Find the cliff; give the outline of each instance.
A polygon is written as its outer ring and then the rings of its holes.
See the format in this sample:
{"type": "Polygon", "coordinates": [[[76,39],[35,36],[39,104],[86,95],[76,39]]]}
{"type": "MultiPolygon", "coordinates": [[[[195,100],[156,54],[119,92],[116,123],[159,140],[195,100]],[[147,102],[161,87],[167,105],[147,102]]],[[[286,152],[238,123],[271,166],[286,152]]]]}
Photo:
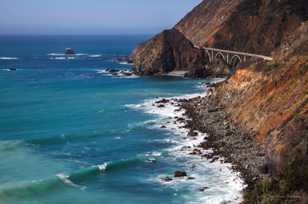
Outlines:
{"type": "MultiPolygon", "coordinates": [[[[203,75],[214,73],[215,75],[220,71],[214,70],[215,66],[209,67],[203,65],[208,62],[197,63],[196,59],[199,59],[202,52],[196,49],[192,52],[172,48],[181,47],[185,47],[190,41],[193,45],[219,48],[247,52],[266,55],[271,55],[273,51],[281,48],[281,46],[298,27],[308,19],[308,4],[303,0],[232,0],[228,1],[222,0],[205,0],[188,14],[170,31],[165,31],[147,42],[142,44],[135,49],[132,55],[136,70],[144,70],[143,74],[152,74],[154,69],[156,74],[158,72],[167,72],[180,69],[190,71],[194,68],[204,71],[203,75]],[[183,40],[179,37],[175,40],[170,39],[166,40],[167,33],[170,32],[169,36],[174,35],[179,36],[176,31],[183,34],[183,40]],[[177,61],[181,62],[184,58],[184,63],[178,64],[172,62],[177,61]],[[170,50],[165,47],[171,48],[173,55],[170,50]],[[164,56],[162,60],[160,56],[164,56]]],[[[220,72],[224,73],[224,70],[220,72]]]]}
{"type": "MultiPolygon", "coordinates": [[[[132,56],[137,69],[143,68],[143,74],[149,74],[161,72],[168,72],[174,70],[187,70],[193,73],[200,73],[191,70],[203,70],[202,75],[212,74],[215,67],[205,66],[208,62],[202,58],[202,52],[192,45],[220,48],[273,56],[275,60],[271,62],[261,62],[240,68],[225,82],[216,87],[210,99],[205,98],[192,105],[193,109],[200,110],[198,117],[201,123],[207,120],[209,112],[203,113],[206,104],[214,103],[226,113],[231,123],[235,126],[234,130],[242,130],[246,133],[239,138],[221,134],[224,138],[220,138],[221,142],[231,141],[228,154],[233,155],[245,154],[250,151],[255,151],[254,147],[245,147],[232,144],[232,140],[251,139],[264,150],[264,159],[261,173],[259,178],[253,182],[247,194],[247,202],[256,203],[308,203],[308,195],[308,91],[308,5],[306,0],[208,0],[203,2],[187,15],[170,31],[166,31],[136,48],[132,56]],[[165,32],[171,32],[182,37],[181,41],[167,38],[165,32]],[[182,63],[173,63],[178,60],[182,63]]],[[[249,159],[259,158],[258,152],[249,159]]],[[[249,171],[255,171],[248,167],[242,167],[249,171]]],[[[252,161],[247,165],[256,163],[252,161]]]]}
{"type": "Polygon", "coordinates": [[[135,67],[136,67],[135,72],[139,74],[151,75],[156,74],[161,74],[175,70],[183,70],[196,72],[203,67],[205,63],[204,60],[202,51],[194,47],[194,45],[181,33],[175,29],[166,30],[156,36],[148,41],[144,43],[135,49],[132,55],[135,67]]]}

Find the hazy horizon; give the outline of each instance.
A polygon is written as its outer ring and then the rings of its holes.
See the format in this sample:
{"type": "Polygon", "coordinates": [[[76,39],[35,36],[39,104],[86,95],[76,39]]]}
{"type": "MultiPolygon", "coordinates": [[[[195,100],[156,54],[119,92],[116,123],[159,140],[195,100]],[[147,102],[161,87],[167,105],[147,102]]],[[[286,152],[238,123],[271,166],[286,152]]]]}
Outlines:
{"type": "Polygon", "coordinates": [[[194,7],[202,1],[200,0],[190,0],[179,3],[175,0],[171,0],[167,1],[159,0],[151,2],[144,0],[121,0],[108,1],[104,0],[74,1],[70,0],[66,1],[56,0],[50,2],[35,0],[22,1],[14,0],[1,0],[0,5],[0,13],[6,17],[0,19],[1,26],[0,35],[151,35],[165,29],[171,28],[174,25],[188,12],[194,7]]]}

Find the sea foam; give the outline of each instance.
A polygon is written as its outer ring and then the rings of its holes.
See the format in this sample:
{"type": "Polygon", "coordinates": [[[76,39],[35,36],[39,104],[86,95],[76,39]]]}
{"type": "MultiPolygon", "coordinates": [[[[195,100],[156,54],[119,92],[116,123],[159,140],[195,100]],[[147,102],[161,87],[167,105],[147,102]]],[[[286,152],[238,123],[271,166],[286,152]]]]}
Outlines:
{"type": "MultiPolygon", "coordinates": [[[[159,98],[147,100],[140,104],[134,104],[126,105],[126,107],[142,111],[146,113],[156,115],[158,118],[156,122],[152,122],[152,128],[158,128],[165,127],[165,129],[171,133],[170,138],[166,139],[172,145],[167,151],[169,156],[166,157],[176,163],[178,159],[185,160],[184,165],[189,173],[189,176],[196,178],[191,180],[185,179],[174,179],[168,183],[161,180],[164,177],[169,175],[157,175],[152,181],[161,183],[163,185],[167,185],[173,188],[178,189],[188,187],[192,190],[192,194],[184,198],[190,204],[204,203],[213,204],[224,202],[237,203],[241,202],[242,198],[242,190],[244,189],[245,185],[238,172],[234,172],[232,169],[232,165],[224,162],[224,158],[221,158],[213,162],[202,158],[198,155],[192,155],[190,154],[193,149],[197,149],[204,154],[212,153],[212,150],[204,150],[198,146],[209,136],[207,134],[198,132],[197,137],[187,137],[190,130],[183,127],[184,123],[180,121],[177,121],[177,118],[184,118],[186,119],[184,110],[179,108],[179,100],[184,99],[189,99],[200,96],[202,97],[206,97],[208,87],[202,86],[201,88],[205,90],[201,93],[184,95],[179,97],[165,98],[168,102],[164,103],[162,107],[158,107],[158,102],[164,98],[159,98]],[[199,189],[205,187],[209,187],[202,193],[199,189]]],[[[216,79],[211,82],[213,83],[217,83],[225,79],[216,79]]],[[[148,154],[146,156],[152,156],[154,155],[148,154]]]]}
{"type": "Polygon", "coordinates": [[[0,57],[0,60],[17,60],[20,58],[16,57],[0,57]]]}

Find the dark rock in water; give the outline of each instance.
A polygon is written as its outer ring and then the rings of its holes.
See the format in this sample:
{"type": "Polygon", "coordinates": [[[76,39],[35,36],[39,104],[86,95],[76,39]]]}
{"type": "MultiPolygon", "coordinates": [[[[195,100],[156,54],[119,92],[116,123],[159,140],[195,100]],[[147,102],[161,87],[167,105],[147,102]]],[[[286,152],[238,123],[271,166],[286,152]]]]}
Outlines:
{"type": "Polygon", "coordinates": [[[193,137],[198,136],[198,132],[194,131],[190,131],[188,134],[188,136],[192,136],[193,137]]]}
{"type": "Polygon", "coordinates": [[[201,150],[197,149],[195,149],[189,154],[194,155],[201,155],[202,151],[201,153],[201,150]]]}
{"type": "Polygon", "coordinates": [[[196,178],[193,177],[187,177],[187,180],[192,180],[196,178]]]}
{"type": "Polygon", "coordinates": [[[125,76],[132,76],[134,74],[132,72],[124,71],[120,73],[123,74],[125,76]]]}
{"type": "Polygon", "coordinates": [[[65,50],[65,54],[68,55],[75,55],[75,51],[71,48],[66,48],[65,50]]]}
{"type": "Polygon", "coordinates": [[[15,68],[9,68],[10,71],[17,71],[17,69],[15,68]]]}
{"type": "Polygon", "coordinates": [[[181,118],[177,118],[177,121],[180,122],[184,122],[185,120],[186,119],[179,117],[181,118]]]}
{"type": "Polygon", "coordinates": [[[167,127],[164,125],[162,125],[161,128],[164,129],[167,127]]]}
{"type": "Polygon", "coordinates": [[[171,101],[167,99],[163,99],[156,102],[157,103],[163,103],[164,104],[169,102],[171,101]]]}
{"type": "Polygon", "coordinates": [[[169,182],[173,180],[173,179],[168,176],[160,179],[165,182],[169,182]]]}
{"type": "Polygon", "coordinates": [[[106,71],[110,73],[115,73],[120,71],[116,69],[115,69],[106,69],[106,71]]]}
{"type": "Polygon", "coordinates": [[[208,142],[203,142],[198,146],[204,149],[209,149],[210,148],[210,144],[209,146],[208,142]]]}
{"type": "Polygon", "coordinates": [[[174,173],[174,177],[186,177],[187,175],[188,174],[184,171],[175,171],[174,173]]]}
{"type": "Polygon", "coordinates": [[[210,161],[210,163],[213,163],[219,159],[219,157],[218,156],[214,156],[210,161]]]}
{"type": "Polygon", "coordinates": [[[191,149],[191,147],[189,146],[183,146],[181,149],[181,151],[185,151],[191,149]]]}
{"type": "Polygon", "coordinates": [[[202,191],[203,192],[209,189],[209,187],[202,187],[198,189],[200,190],[198,191],[202,191]]]}
{"type": "Polygon", "coordinates": [[[165,107],[165,105],[161,104],[156,107],[161,108],[165,107]]]}

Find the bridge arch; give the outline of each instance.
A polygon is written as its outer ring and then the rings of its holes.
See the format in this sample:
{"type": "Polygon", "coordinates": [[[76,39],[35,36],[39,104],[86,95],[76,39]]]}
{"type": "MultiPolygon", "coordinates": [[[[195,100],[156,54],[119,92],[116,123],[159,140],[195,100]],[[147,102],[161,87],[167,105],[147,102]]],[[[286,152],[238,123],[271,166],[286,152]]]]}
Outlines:
{"type": "Polygon", "coordinates": [[[225,57],[222,52],[218,52],[215,56],[215,60],[219,60],[222,59],[225,63],[225,57]]]}
{"type": "Polygon", "coordinates": [[[234,68],[235,67],[240,63],[242,62],[242,60],[240,56],[239,55],[235,55],[233,56],[232,56],[231,60],[231,64],[234,68]]]}

